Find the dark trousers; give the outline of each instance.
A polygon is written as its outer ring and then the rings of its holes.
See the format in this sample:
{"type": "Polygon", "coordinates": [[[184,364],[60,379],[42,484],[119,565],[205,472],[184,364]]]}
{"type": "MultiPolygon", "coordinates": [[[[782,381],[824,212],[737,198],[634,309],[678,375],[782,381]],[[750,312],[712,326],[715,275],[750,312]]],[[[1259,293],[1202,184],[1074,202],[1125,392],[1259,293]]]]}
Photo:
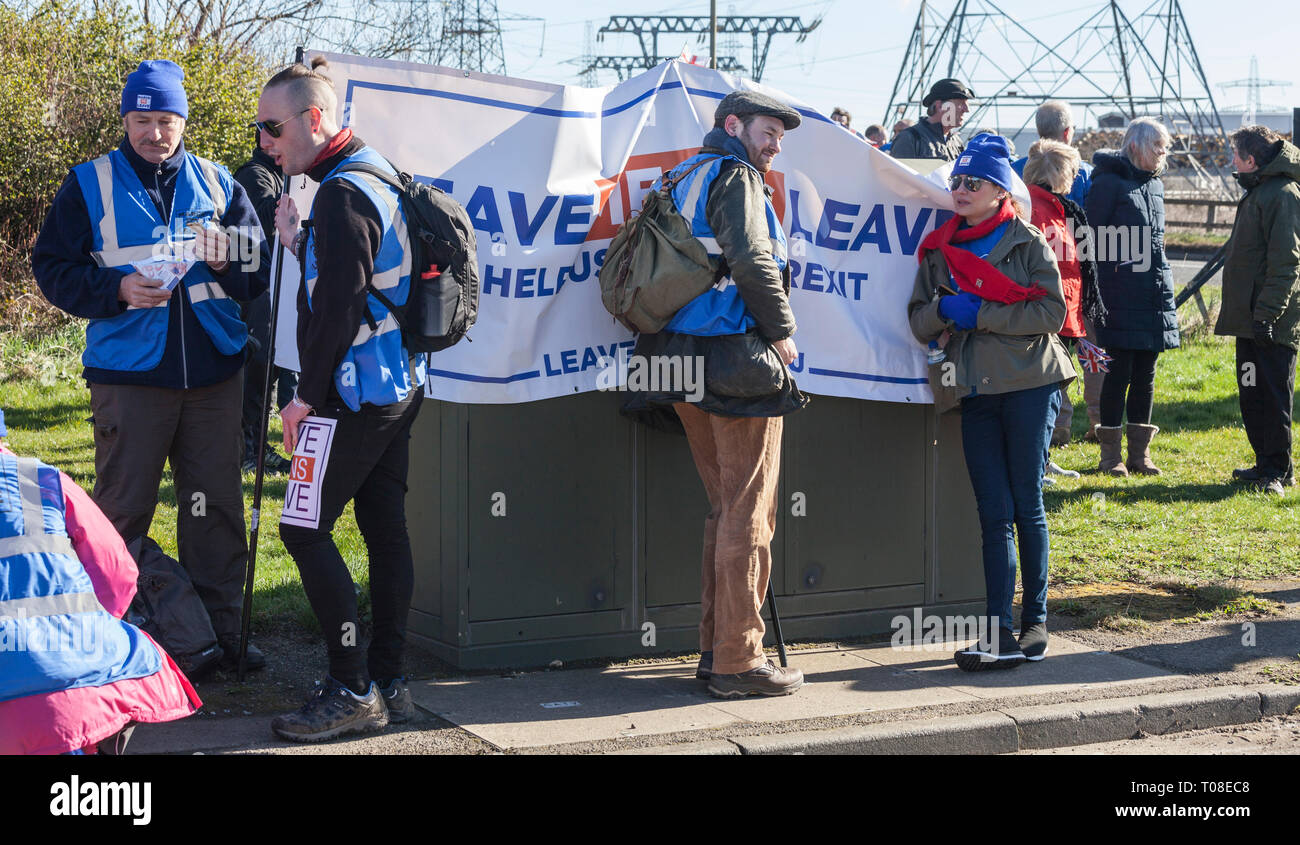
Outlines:
{"type": "Polygon", "coordinates": [[[410,430],[422,400],[422,390],[416,390],[405,401],[385,406],[363,405],[358,413],[342,408],[324,409],[315,415],[338,420],[321,488],[320,521],[317,529],[280,523],[280,536],[299,569],[304,589],[326,639],[331,676],[362,695],[372,679],[385,682],[403,675],[401,667],[407,619],[413,588],[413,562],[405,517],[410,430]],[[365,660],[360,646],[357,602],[352,576],[332,537],[332,528],[348,502],[353,501],[356,521],[367,548],[374,633],[365,660]]]}
{"type": "MultiPolygon", "coordinates": [[[[243,318],[249,328],[251,353],[245,366],[242,414],[242,427],[245,458],[254,457],[256,453],[258,435],[262,417],[266,412],[263,406],[263,398],[270,343],[270,306],[269,291],[241,306],[243,318]]],[[[293,397],[297,384],[297,373],[275,366],[273,375],[277,410],[284,407],[293,397]]]]}
{"type": "Polygon", "coordinates": [[[179,560],[189,574],[219,636],[239,635],[243,584],[248,554],[240,466],[240,400],[243,380],[238,373],[226,381],[204,388],[176,389],[129,385],[90,384],[96,453],[93,498],[125,541],[148,532],[156,509],[164,462],[170,462],[178,511],[177,522],[179,560]]]}
{"type": "Polygon", "coordinates": [[[1116,349],[1106,349],[1113,359],[1105,376],[1101,390],[1101,426],[1116,427],[1123,424],[1126,406],[1128,423],[1150,424],[1153,406],[1155,374],[1159,351],[1116,349]]]}
{"type": "Polygon", "coordinates": [[[1269,477],[1282,478],[1292,470],[1291,460],[1293,404],[1297,351],[1281,344],[1258,344],[1252,339],[1238,338],[1236,348],[1237,376],[1241,413],[1248,439],[1255,453],[1256,467],[1269,477]]]}
{"type": "Polygon", "coordinates": [[[961,401],[961,420],[963,449],[980,519],[988,617],[1001,627],[1010,629],[1017,565],[1017,539],[1023,588],[1022,627],[1046,621],[1049,538],[1041,487],[1052,427],[1060,403],[1060,387],[1054,384],[1002,394],[968,396],[961,401]]]}

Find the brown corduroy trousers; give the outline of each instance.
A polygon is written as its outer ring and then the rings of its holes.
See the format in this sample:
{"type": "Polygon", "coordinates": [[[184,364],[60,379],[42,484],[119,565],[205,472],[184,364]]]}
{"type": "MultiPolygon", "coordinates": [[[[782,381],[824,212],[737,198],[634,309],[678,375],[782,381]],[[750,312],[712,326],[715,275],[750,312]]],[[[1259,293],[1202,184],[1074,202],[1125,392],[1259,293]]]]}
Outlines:
{"type": "Polygon", "coordinates": [[[728,417],[706,413],[693,405],[677,402],[674,407],[683,424],[692,454],[711,506],[705,524],[702,558],[700,648],[713,651],[713,673],[735,675],[764,665],[762,641],[766,629],[760,615],[771,571],[770,541],[774,535],[783,422],[781,417],[728,417]]]}

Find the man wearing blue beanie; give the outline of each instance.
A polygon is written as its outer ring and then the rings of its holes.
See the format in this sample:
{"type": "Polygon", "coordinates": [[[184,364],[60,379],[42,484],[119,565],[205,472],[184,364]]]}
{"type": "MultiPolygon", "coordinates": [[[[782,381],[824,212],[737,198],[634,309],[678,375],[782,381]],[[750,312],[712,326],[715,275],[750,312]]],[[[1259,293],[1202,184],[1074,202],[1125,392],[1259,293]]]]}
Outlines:
{"type": "MultiPolygon", "coordinates": [[[[119,105],[126,137],[115,150],[72,168],[55,198],[33,250],[32,267],[41,290],[50,302],[74,316],[88,319],[83,375],[89,386],[96,453],[94,499],[125,541],[149,533],[166,463],[170,464],[177,504],[179,557],[204,603],[224,651],[237,654],[247,551],[240,466],[242,378],[247,332],[237,305],[266,291],[270,261],[261,226],[244,191],[222,166],[185,151],[182,138],[189,113],[183,69],[169,60],[144,61],[127,77],[119,105]]],[[[264,665],[264,656],[249,648],[249,668],[264,665]]]]}
{"type": "Polygon", "coordinates": [[[145,112],[169,112],[178,116],[183,120],[188,120],[188,105],[186,93],[183,86],[184,70],[169,60],[148,60],[140,63],[137,69],[129,75],[123,91],[120,112],[124,118],[132,111],[145,112]]]}

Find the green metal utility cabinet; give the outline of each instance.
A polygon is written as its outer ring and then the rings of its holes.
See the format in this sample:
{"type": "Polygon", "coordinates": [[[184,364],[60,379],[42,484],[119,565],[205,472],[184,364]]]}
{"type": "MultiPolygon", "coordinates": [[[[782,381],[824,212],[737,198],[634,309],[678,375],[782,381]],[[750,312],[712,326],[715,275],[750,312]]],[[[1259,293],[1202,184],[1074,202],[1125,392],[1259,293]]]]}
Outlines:
{"type": "MultiPolygon", "coordinates": [[[[684,438],[631,423],[617,412],[626,394],[593,392],[569,397],[511,405],[464,405],[427,399],[413,428],[407,513],[417,575],[409,631],[444,659],[463,668],[524,667],[580,658],[633,656],[697,649],[703,522],[709,507],[684,438]]],[[[807,409],[786,417],[777,527],[772,546],[773,580],[786,639],[826,639],[886,633],[899,613],[982,613],[984,593],[977,514],[963,459],[958,415],[936,418],[934,407],[815,396],[807,409]]]]}

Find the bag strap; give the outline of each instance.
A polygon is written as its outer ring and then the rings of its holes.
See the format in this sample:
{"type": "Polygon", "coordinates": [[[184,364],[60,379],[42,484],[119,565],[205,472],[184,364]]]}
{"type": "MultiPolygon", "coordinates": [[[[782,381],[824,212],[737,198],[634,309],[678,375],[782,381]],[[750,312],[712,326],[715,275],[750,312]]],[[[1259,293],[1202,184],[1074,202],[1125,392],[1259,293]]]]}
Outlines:
{"type": "Polygon", "coordinates": [[[662,191],[669,191],[702,165],[728,157],[725,155],[718,155],[702,159],[675,178],[665,177],[660,189],[662,191]]]}
{"type": "MultiPolygon", "coordinates": [[[[401,179],[401,171],[389,162],[398,175],[390,174],[374,165],[364,162],[354,162],[341,165],[335,173],[356,172],[373,176],[401,193],[405,191],[405,183],[401,179]]],[[[403,309],[396,305],[369,281],[366,288],[367,293],[376,297],[394,317],[403,331],[409,329],[403,309]]],[[[367,305],[363,316],[372,332],[378,325],[367,305]]]]}
{"type": "Polygon", "coordinates": [[[374,176],[400,192],[405,189],[405,182],[401,180],[402,172],[389,161],[390,167],[397,171],[397,175],[390,174],[374,165],[364,162],[352,162],[340,166],[334,173],[357,172],[374,176]]]}

